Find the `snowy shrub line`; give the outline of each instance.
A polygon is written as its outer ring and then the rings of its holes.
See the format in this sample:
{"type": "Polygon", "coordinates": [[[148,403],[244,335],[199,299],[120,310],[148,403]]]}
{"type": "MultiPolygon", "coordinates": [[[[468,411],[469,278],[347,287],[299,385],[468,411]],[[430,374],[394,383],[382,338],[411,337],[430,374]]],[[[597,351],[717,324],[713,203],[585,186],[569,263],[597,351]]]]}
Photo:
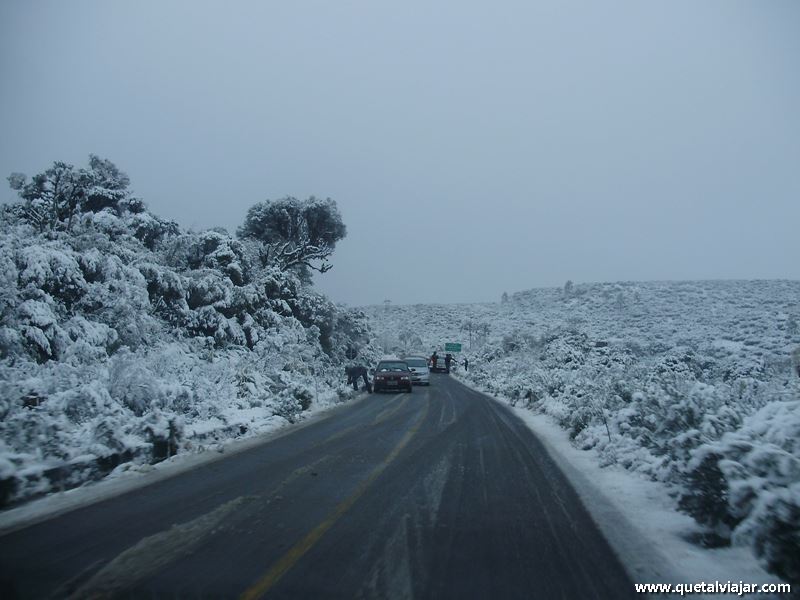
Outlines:
{"type": "Polygon", "coordinates": [[[769,570],[790,581],[800,581],[800,466],[800,401],[778,401],[768,404],[752,415],[745,418],[740,428],[726,432],[720,439],[701,445],[693,454],[686,471],[690,484],[680,498],[680,507],[708,527],[719,537],[752,546],[769,570]]]}
{"type": "MultiPolygon", "coordinates": [[[[269,258],[269,236],[256,226],[250,228],[256,237],[233,238],[225,230],[187,231],[148,212],[143,202],[129,194],[127,177],[110,162],[92,156],[89,167],[81,170],[60,162],[30,180],[18,174],[9,179],[24,201],[0,207],[0,507],[47,491],[79,485],[135,463],[149,463],[233,437],[254,434],[300,418],[304,410],[349,399],[354,393],[344,385],[345,349],[358,346],[365,361],[377,355],[365,314],[337,306],[311,288],[309,271],[324,254],[303,255],[305,238],[293,241],[289,232],[275,242],[300,261],[287,268],[269,258]]],[[[308,206],[318,228],[325,230],[325,219],[339,219],[334,202],[291,200],[293,209],[308,206]]],[[[327,239],[328,252],[345,232],[339,221],[336,235],[327,239]]],[[[304,228],[308,236],[322,234],[304,228]]]]}
{"type": "Polygon", "coordinates": [[[703,282],[587,284],[517,293],[498,304],[452,306],[376,307],[368,309],[379,337],[398,347],[400,331],[411,330],[421,334],[426,351],[441,350],[445,341],[464,341],[471,366],[466,377],[489,393],[553,417],[568,433],[578,447],[596,452],[602,464],[616,464],[667,485],[680,507],[707,528],[703,544],[748,544],[769,570],[790,581],[800,582],[800,495],[800,381],[793,369],[791,355],[800,344],[796,320],[800,312],[800,282],[778,281],[703,282]],[[487,323],[491,332],[479,339],[470,324],[487,323]]]}

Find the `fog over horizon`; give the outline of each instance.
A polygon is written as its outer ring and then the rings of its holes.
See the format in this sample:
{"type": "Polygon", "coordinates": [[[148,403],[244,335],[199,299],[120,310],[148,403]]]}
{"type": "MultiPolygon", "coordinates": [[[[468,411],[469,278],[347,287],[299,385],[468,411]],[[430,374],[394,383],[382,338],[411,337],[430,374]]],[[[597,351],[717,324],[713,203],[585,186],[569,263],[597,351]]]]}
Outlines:
{"type": "MultiPolygon", "coordinates": [[[[653,3],[588,1],[387,3],[355,2],[71,2],[11,0],[0,5],[0,175],[40,173],[58,159],[84,167],[91,152],[113,161],[130,176],[132,188],[156,214],[197,230],[220,226],[234,233],[251,205],[264,199],[317,196],[336,199],[349,233],[332,256],[333,270],[314,278],[319,289],[335,300],[353,305],[497,301],[502,293],[578,282],[720,279],[800,279],[798,231],[800,204],[800,3],[726,1],[653,3]]],[[[17,198],[3,181],[3,203],[17,198]]]]}

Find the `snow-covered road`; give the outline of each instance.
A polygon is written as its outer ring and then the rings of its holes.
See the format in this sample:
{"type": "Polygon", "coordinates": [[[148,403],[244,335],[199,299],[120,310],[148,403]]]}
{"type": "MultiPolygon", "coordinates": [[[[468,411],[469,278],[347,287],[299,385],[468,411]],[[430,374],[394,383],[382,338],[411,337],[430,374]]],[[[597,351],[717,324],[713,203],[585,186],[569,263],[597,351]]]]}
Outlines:
{"type": "Polygon", "coordinates": [[[102,501],[0,537],[0,589],[5,597],[163,597],[490,598],[624,598],[633,596],[633,583],[563,475],[533,433],[505,407],[445,376],[436,376],[429,388],[415,388],[414,394],[374,395],[269,442],[121,496],[102,501]]]}

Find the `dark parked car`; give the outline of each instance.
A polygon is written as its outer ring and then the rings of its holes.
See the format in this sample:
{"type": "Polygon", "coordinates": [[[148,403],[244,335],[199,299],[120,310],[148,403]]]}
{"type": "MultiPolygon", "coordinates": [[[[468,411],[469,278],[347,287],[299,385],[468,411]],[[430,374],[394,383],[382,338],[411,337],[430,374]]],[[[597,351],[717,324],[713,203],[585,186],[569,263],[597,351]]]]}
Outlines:
{"type": "Polygon", "coordinates": [[[381,360],[374,370],[373,385],[374,392],[385,391],[389,391],[404,390],[409,392],[413,392],[412,379],[412,374],[406,362],[399,360],[381,360]]]}
{"type": "Polygon", "coordinates": [[[430,367],[430,371],[436,373],[449,373],[449,369],[446,363],[445,356],[441,356],[437,355],[437,360],[434,366],[433,359],[429,359],[430,367]]]}

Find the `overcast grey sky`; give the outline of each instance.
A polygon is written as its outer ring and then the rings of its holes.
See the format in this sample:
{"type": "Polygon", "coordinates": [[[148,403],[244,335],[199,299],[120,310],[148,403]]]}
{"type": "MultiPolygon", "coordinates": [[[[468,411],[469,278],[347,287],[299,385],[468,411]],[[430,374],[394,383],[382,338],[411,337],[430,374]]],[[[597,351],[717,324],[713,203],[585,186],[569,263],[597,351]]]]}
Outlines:
{"type": "Polygon", "coordinates": [[[293,1],[289,2],[67,1],[5,0],[0,5],[0,174],[40,172],[56,159],[84,166],[91,152],[111,159],[130,175],[134,189],[156,213],[197,229],[223,225],[233,232],[253,202],[287,195],[333,197],[338,203],[349,231],[333,257],[334,269],[316,279],[321,290],[348,304],[481,301],[498,299],[502,292],[581,281],[725,278],[800,278],[800,1],[563,1],[293,1]]]}

